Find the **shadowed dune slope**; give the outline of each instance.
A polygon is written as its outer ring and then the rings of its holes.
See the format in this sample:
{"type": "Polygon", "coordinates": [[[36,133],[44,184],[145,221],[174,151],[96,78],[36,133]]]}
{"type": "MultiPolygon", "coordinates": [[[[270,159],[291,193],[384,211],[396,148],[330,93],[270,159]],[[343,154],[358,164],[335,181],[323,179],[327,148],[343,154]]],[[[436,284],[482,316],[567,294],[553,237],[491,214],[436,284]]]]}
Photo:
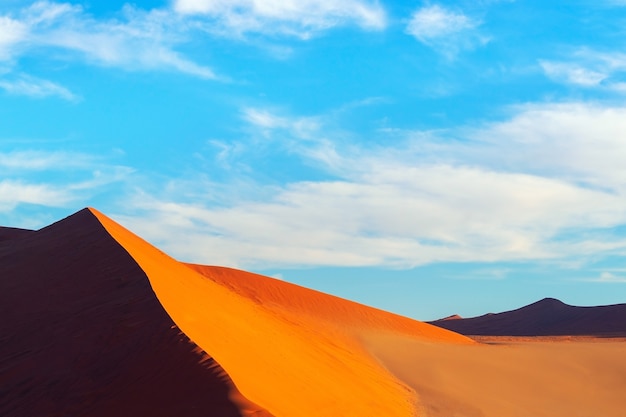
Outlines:
{"type": "Polygon", "coordinates": [[[224,370],[178,329],[156,298],[145,274],[123,248],[109,235],[95,216],[87,209],[36,232],[2,228],[0,232],[0,277],[0,415],[4,417],[53,417],[57,416],[124,417],[148,416],[153,417],[232,417],[249,415],[264,416],[270,415],[241,396],[224,370]]]}
{"type": "Polygon", "coordinates": [[[174,321],[190,338],[218,361],[230,375],[245,396],[279,417],[310,417],[414,416],[416,412],[416,394],[387,370],[363,347],[362,339],[372,334],[396,334],[427,343],[473,344],[468,338],[432,326],[273,279],[226,268],[204,267],[179,263],[103,215],[93,210],[107,230],[131,255],[146,273],[157,296],[174,321]]]}
{"type": "Polygon", "coordinates": [[[25,229],[6,227],[0,227],[0,242],[7,240],[15,239],[17,238],[24,237],[33,233],[36,231],[25,229]]]}
{"type": "Polygon", "coordinates": [[[588,335],[606,337],[626,337],[626,304],[590,307],[580,307],[568,305],[558,300],[551,298],[547,298],[524,307],[514,310],[496,314],[489,314],[473,318],[450,320],[441,319],[430,323],[462,334],[471,335],[529,336],[588,335]]]}

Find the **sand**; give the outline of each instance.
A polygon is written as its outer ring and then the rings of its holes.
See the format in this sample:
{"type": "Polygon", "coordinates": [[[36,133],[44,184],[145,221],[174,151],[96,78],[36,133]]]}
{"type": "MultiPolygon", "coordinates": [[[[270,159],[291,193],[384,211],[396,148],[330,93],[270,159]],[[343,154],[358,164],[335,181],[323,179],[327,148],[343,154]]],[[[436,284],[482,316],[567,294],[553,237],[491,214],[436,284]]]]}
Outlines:
{"type": "Polygon", "coordinates": [[[447,344],[425,343],[393,334],[374,333],[367,338],[367,346],[387,368],[416,391],[420,399],[419,405],[420,415],[431,417],[622,417],[626,408],[626,345],[625,339],[572,338],[481,338],[481,344],[468,346],[447,344]]]}

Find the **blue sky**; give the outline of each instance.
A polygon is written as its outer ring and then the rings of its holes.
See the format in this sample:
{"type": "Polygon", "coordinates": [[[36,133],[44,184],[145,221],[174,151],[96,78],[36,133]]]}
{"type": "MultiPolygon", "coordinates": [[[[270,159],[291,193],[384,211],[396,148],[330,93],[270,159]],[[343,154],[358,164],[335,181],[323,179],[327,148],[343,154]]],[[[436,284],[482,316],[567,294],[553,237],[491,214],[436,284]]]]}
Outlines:
{"type": "Polygon", "coordinates": [[[70,2],[6,0],[0,4],[0,225],[37,229],[89,205],[97,208],[180,260],[252,270],[424,320],[456,313],[467,316],[515,308],[551,295],[574,305],[626,303],[626,1],[564,2],[512,1],[401,2],[385,1],[270,0],[74,1],[70,2]]]}

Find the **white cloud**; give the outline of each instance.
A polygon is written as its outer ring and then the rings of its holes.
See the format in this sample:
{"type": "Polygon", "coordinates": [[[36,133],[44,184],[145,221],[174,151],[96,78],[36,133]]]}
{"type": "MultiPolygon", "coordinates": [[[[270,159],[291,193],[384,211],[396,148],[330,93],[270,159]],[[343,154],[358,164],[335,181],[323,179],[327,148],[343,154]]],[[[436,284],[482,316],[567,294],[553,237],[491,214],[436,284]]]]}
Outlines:
{"type": "Polygon", "coordinates": [[[12,55],[13,49],[25,36],[27,32],[27,28],[25,24],[19,21],[10,18],[6,16],[0,16],[0,61],[9,59],[12,55]]]}
{"type": "Polygon", "coordinates": [[[314,117],[293,117],[279,116],[274,112],[267,109],[255,108],[245,108],[242,113],[243,119],[256,128],[260,128],[265,131],[276,130],[287,130],[295,137],[302,139],[306,139],[319,130],[319,121],[314,117]]]}
{"type": "MultiPolygon", "coordinates": [[[[623,198],[577,188],[570,185],[538,178],[448,167],[422,167],[411,172],[406,166],[397,166],[398,173],[380,167],[376,174],[358,181],[310,182],[295,183],[275,190],[274,198],[263,202],[250,201],[244,197],[232,206],[220,209],[141,198],[134,204],[145,213],[128,221],[132,229],[165,247],[186,260],[246,267],[310,265],[378,265],[406,267],[441,261],[489,261],[531,259],[552,259],[574,254],[587,255],[588,245],[577,247],[569,242],[554,246],[549,240],[562,231],[582,227],[590,229],[609,226],[626,220],[623,214],[623,198]],[[184,242],[173,242],[170,236],[185,236],[184,242]],[[153,226],[156,222],[161,226],[156,231],[153,226]]],[[[626,242],[619,242],[618,247],[626,247],[626,242]]]]}
{"type": "Polygon", "coordinates": [[[127,180],[135,170],[128,167],[107,163],[103,157],[75,152],[58,151],[24,150],[25,151],[0,152],[0,213],[4,217],[21,204],[38,205],[51,208],[66,207],[77,204],[81,207],[89,206],[91,199],[108,190],[110,185],[115,183],[120,184],[127,180]]]}
{"type": "MultiPolygon", "coordinates": [[[[0,62],[8,69],[14,68],[21,57],[35,55],[52,57],[56,59],[79,59],[95,65],[118,68],[131,71],[173,71],[207,79],[227,79],[216,74],[209,66],[193,61],[177,51],[178,47],[207,34],[235,37],[251,32],[292,36],[307,38],[321,31],[337,26],[354,24],[366,29],[383,29],[386,24],[385,12],[378,3],[355,0],[336,2],[324,0],[286,1],[264,0],[238,0],[225,2],[220,0],[180,0],[165,8],[145,10],[127,4],[115,17],[103,19],[92,16],[80,5],[45,0],[36,2],[0,17],[0,62]]],[[[1,87],[12,93],[37,97],[56,96],[71,100],[76,98],[69,89],[51,82],[23,75],[13,80],[3,80],[1,87]]],[[[289,47],[269,46],[273,53],[283,56],[289,53],[289,47]]]]}
{"type": "Polygon", "coordinates": [[[288,127],[290,121],[286,118],[277,116],[269,111],[260,109],[252,108],[246,108],[243,112],[243,116],[244,120],[253,125],[259,127],[268,129],[283,128],[288,127]]]}
{"type": "Polygon", "coordinates": [[[612,228],[626,224],[626,175],[622,166],[626,156],[626,109],[572,103],[521,107],[509,120],[476,128],[465,127],[446,132],[457,140],[422,134],[401,144],[373,149],[329,144],[322,118],[318,118],[318,132],[303,141],[291,127],[298,119],[259,110],[247,120],[260,129],[281,129],[292,134],[283,139],[309,163],[314,162],[337,180],[292,182],[282,186],[258,186],[260,193],[232,195],[217,208],[214,201],[202,200],[202,194],[215,195],[217,190],[211,185],[196,192],[193,202],[188,202],[172,188],[158,196],[142,194],[130,204],[136,215],[119,217],[129,227],[183,260],[247,267],[331,265],[408,267],[442,261],[567,260],[625,251],[626,238],[612,232],[612,228]]]}
{"type": "Polygon", "coordinates": [[[173,13],[166,10],[143,11],[127,5],[123,11],[123,19],[98,20],[87,14],[81,6],[44,1],[40,1],[20,11],[13,18],[1,17],[0,28],[8,27],[13,35],[4,39],[0,36],[0,59],[14,58],[18,54],[12,46],[19,45],[19,54],[37,53],[46,48],[65,50],[98,65],[122,68],[128,70],[170,70],[210,79],[216,78],[215,74],[210,68],[196,63],[184,57],[173,49],[176,45],[185,41],[186,32],[190,29],[173,13]]]}
{"type": "Polygon", "coordinates": [[[486,146],[475,148],[463,148],[464,156],[457,154],[454,158],[468,158],[467,154],[481,163],[488,163],[501,169],[524,171],[543,176],[560,178],[575,184],[583,184],[618,194],[626,193],[626,171],[623,164],[626,159],[626,107],[611,107],[598,104],[572,103],[535,105],[519,107],[516,115],[507,121],[493,124],[485,128],[469,133],[472,138],[486,146]]]}
{"type": "Polygon", "coordinates": [[[49,184],[28,183],[23,181],[9,180],[0,180],[0,211],[12,211],[17,205],[25,203],[41,205],[51,207],[62,207],[68,204],[74,197],[68,190],[49,184]]]}
{"type": "Polygon", "coordinates": [[[624,84],[618,77],[626,71],[626,54],[619,52],[601,52],[585,48],[578,48],[567,60],[563,61],[540,60],[539,64],[547,77],[559,83],[576,85],[587,88],[600,88],[620,92],[624,92],[624,84]]]}
{"type": "Polygon", "coordinates": [[[463,14],[447,10],[438,5],[431,5],[415,11],[407,27],[407,32],[426,43],[433,39],[444,37],[466,30],[475,28],[479,24],[463,14]]]}
{"type": "Polygon", "coordinates": [[[583,281],[589,282],[602,283],[608,284],[613,283],[626,283],[626,276],[621,275],[617,275],[611,272],[607,272],[603,272],[597,277],[591,278],[583,281]]]}
{"type": "Polygon", "coordinates": [[[238,35],[248,32],[295,35],[304,38],[310,37],[314,33],[334,27],[349,24],[355,24],[365,29],[378,30],[383,29],[386,25],[386,16],[384,10],[378,3],[359,0],[332,1],[326,0],[232,0],[228,1],[218,0],[174,0],[174,9],[181,14],[197,14],[206,16],[214,20],[210,25],[213,31],[218,30],[238,35]]]}
{"type": "Polygon", "coordinates": [[[448,9],[436,4],[425,6],[415,11],[407,25],[406,32],[414,37],[421,42],[437,50],[441,53],[450,57],[454,57],[460,50],[467,49],[472,49],[478,45],[486,43],[489,39],[480,35],[476,30],[481,22],[470,17],[459,11],[448,9]]]}
{"type": "Polygon", "coordinates": [[[60,85],[47,80],[40,79],[23,74],[10,80],[6,79],[0,79],[0,88],[13,95],[22,95],[37,98],[44,98],[52,96],[56,96],[69,101],[76,101],[80,98],[66,88],[60,85]]]}
{"type": "Polygon", "coordinates": [[[50,152],[31,150],[23,150],[25,151],[0,152],[0,169],[7,169],[13,172],[18,170],[22,171],[63,170],[78,168],[86,168],[94,165],[95,159],[93,156],[86,154],[71,152],[54,151],[50,152]]]}
{"type": "Polygon", "coordinates": [[[574,63],[567,63],[544,61],[540,61],[540,65],[547,76],[556,81],[571,84],[579,85],[585,87],[595,87],[608,77],[608,74],[582,67],[574,63]]]}

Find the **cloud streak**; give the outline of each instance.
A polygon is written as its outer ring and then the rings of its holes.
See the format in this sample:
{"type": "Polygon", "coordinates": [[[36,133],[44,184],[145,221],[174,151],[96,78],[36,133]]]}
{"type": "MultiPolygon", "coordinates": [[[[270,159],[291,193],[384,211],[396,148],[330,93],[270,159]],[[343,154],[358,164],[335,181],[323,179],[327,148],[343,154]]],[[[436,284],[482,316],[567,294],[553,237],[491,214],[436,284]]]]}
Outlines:
{"type": "Polygon", "coordinates": [[[623,93],[625,89],[622,75],[626,72],[626,55],[620,52],[602,52],[586,48],[578,48],[568,59],[560,61],[556,60],[539,60],[539,64],[546,76],[552,80],[559,83],[585,88],[598,88],[623,93]]]}
{"type": "Polygon", "coordinates": [[[0,212],[7,212],[12,210],[21,204],[32,204],[50,207],[62,207],[66,205],[74,199],[72,193],[65,189],[51,184],[31,183],[15,180],[0,180],[0,212]]]}
{"type": "Polygon", "coordinates": [[[22,151],[4,152],[0,154],[0,170],[4,169],[8,172],[31,171],[52,171],[65,170],[77,168],[87,168],[93,166],[96,162],[96,158],[90,155],[80,153],[57,151],[49,152],[33,150],[24,150],[22,151]]]}
{"type": "Polygon", "coordinates": [[[210,67],[198,64],[184,57],[174,49],[177,45],[186,41],[187,26],[173,13],[166,10],[145,11],[128,6],[123,9],[121,19],[98,20],[86,13],[82,7],[69,4],[40,1],[20,10],[13,16],[0,16],[0,27],[5,34],[0,36],[0,60],[13,61],[26,54],[35,53],[44,49],[63,50],[97,65],[120,68],[127,70],[167,70],[184,73],[202,78],[213,79],[218,78],[210,67]]]}
{"type": "Polygon", "coordinates": [[[44,98],[54,96],[69,101],[75,102],[81,99],[65,87],[47,80],[40,79],[23,74],[12,79],[0,79],[0,88],[12,95],[17,95],[38,98],[44,98]]]}
{"type": "Polygon", "coordinates": [[[599,276],[587,279],[584,279],[581,281],[593,283],[608,284],[626,284],[626,276],[616,274],[612,272],[604,271],[606,272],[601,272],[599,276]]]}
{"type": "MultiPolygon", "coordinates": [[[[353,0],[338,2],[323,0],[289,1],[257,0],[239,0],[228,2],[209,0],[177,0],[168,8],[144,10],[127,4],[114,18],[98,19],[88,13],[79,5],[43,0],[0,17],[0,62],[10,69],[25,55],[52,55],[47,51],[63,51],[65,54],[55,54],[55,59],[77,59],[95,65],[133,71],[172,71],[205,79],[226,80],[207,65],[199,63],[185,56],[176,49],[180,46],[207,36],[241,37],[247,33],[295,37],[306,39],[325,30],[339,26],[354,25],[367,30],[383,30],[387,24],[384,10],[378,3],[353,0]]],[[[11,81],[4,79],[1,87],[11,93],[35,97],[56,96],[70,100],[76,99],[68,89],[50,81],[36,79],[25,74],[11,81]]]]}
{"type": "Polygon", "coordinates": [[[338,2],[326,0],[289,0],[285,1],[269,0],[233,0],[229,1],[209,0],[174,0],[174,10],[184,15],[196,15],[203,16],[209,20],[207,30],[224,34],[240,36],[246,33],[257,33],[296,36],[305,39],[330,28],[352,24],[367,30],[380,30],[386,27],[386,15],[384,10],[377,2],[368,2],[361,0],[347,0],[338,2]]]}
{"type": "Polygon", "coordinates": [[[0,213],[4,216],[15,211],[18,206],[25,205],[34,205],[51,208],[66,208],[78,203],[82,206],[88,205],[91,199],[106,191],[112,183],[118,186],[126,181],[135,171],[129,167],[107,163],[102,157],[83,153],[60,151],[24,150],[0,153],[0,174],[3,178],[0,182],[0,213]]]}

